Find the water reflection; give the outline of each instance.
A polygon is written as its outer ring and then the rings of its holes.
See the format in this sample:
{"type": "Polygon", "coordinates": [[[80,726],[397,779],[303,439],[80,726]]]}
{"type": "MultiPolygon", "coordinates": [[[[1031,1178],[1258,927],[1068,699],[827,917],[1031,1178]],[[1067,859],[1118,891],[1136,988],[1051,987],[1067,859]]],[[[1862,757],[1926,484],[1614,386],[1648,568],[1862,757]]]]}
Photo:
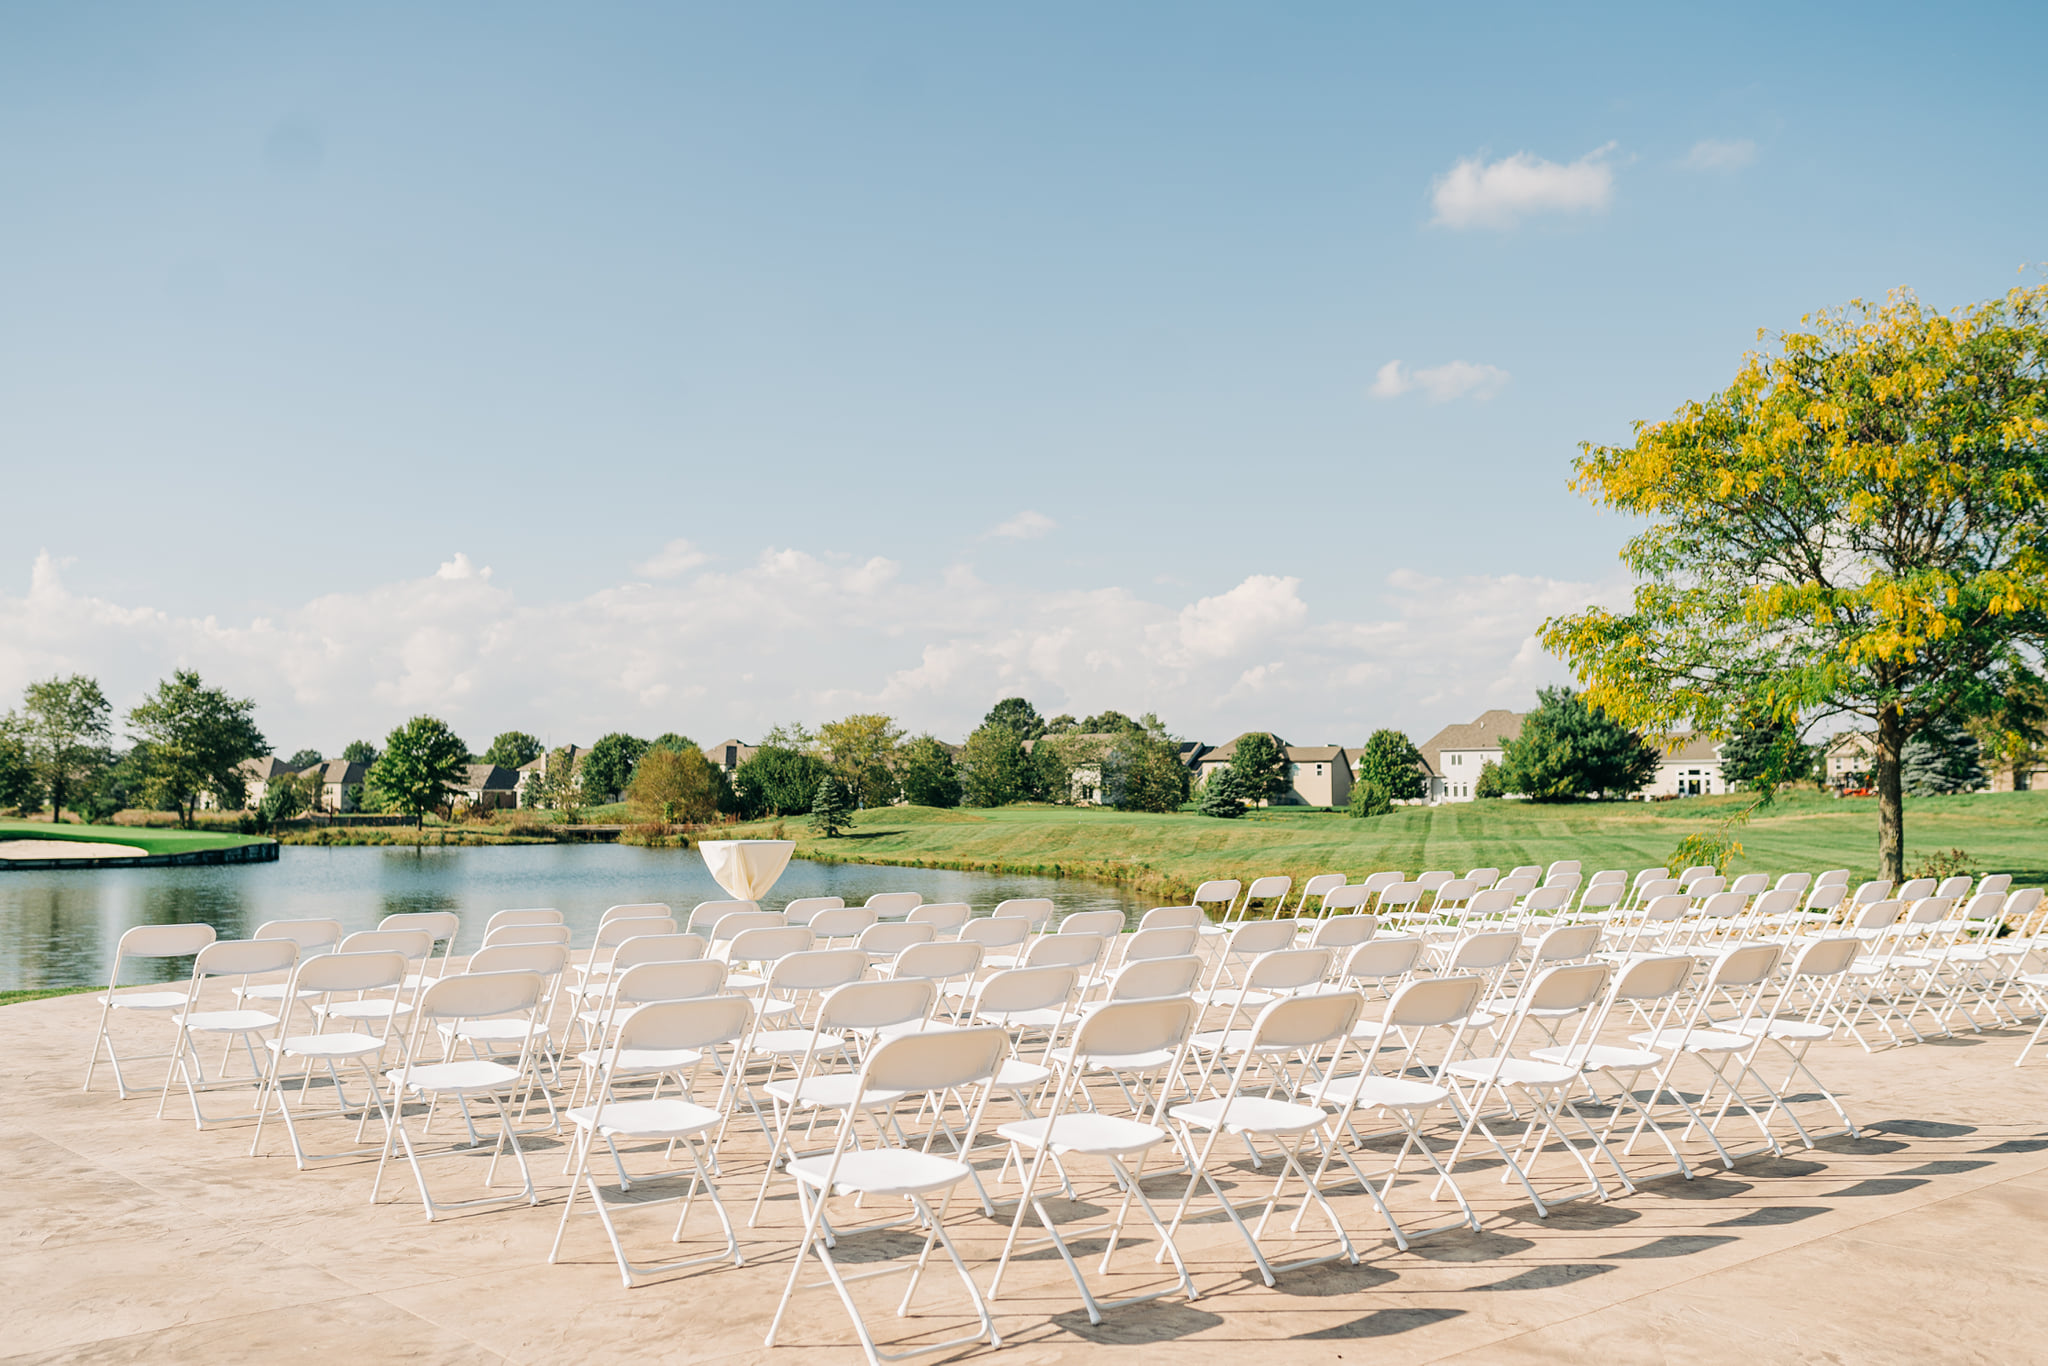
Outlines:
{"type": "MultiPolygon", "coordinates": [[[[667,901],[683,916],[696,902],[723,897],[697,852],[604,845],[547,845],[506,848],[427,849],[286,847],[277,863],[195,868],[0,871],[0,990],[103,983],[119,936],[134,925],[196,921],[212,924],[222,938],[245,937],[268,919],[332,917],[348,931],[372,928],[385,914],[449,909],[465,916],[465,947],[473,947],[484,919],[499,908],[551,906],[561,910],[583,944],[606,907],[629,902],[667,901]]],[[[966,901],[984,915],[1001,899],[1050,896],[1062,911],[1115,908],[1134,921],[1146,905],[1118,888],[1057,879],[859,865],[824,865],[793,861],[765,904],[772,910],[799,896],[838,895],[853,904],[880,890],[917,891],[929,902],[966,901]]],[[[124,982],[175,980],[189,974],[189,960],[154,960],[123,971],[124,982]]]]}

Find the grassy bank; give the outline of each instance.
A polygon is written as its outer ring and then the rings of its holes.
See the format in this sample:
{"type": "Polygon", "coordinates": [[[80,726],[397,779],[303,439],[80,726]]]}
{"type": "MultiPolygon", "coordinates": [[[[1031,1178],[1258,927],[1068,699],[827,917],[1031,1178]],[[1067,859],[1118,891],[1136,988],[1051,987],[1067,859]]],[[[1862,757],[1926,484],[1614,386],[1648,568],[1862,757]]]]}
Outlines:
{"type": "Polygon", "coordinates": [[[148,828],[120,825],[54,824],[44,821],[0,820],[0,839],[31,839],[120,844],[138,848],[151,855],[181,853],[259,843],[261,838],[212,830],[191,830],[148,828]]]}
{"type": "MultiPolygon", "coordinates": [[[[1661,866],[1684,835],[1711,826],[1742,806],[1737,797],[1654,803],[1539,804],[1501,801],[1404,808],[1378,820],[1354,820],[1337,813],[1274,811],[1226,821],[1185,814],[1143,815],[1095,809],[1029,806],[969,811],[908,807],[860,812],[851,831],[829,840],[812,835],[800,817],[781,822],[804,859],[1090,878],[1125,885],[1163,899],[1184,895],[1205,878],[1343,871],[1355,878],[1379,869],[1418,871],[1584,859],[1589,869],[1661,866]]],[[[1908,864],[1932,852],[1960,847],[1985,871],[2007,871],[2023,884],[2048,881],[2048,792],[1909,799],[1907,809],[1908,864]]],[[[1846,867],[1859,877],[1876,875],[1877,815],[1874,800],[1791,795],[1734,833],[1745,849],[1734,870],[1786,871],[1846,867]]],[[[774,821],[731,828],[731,838],[769,838],[774,821]]]]}

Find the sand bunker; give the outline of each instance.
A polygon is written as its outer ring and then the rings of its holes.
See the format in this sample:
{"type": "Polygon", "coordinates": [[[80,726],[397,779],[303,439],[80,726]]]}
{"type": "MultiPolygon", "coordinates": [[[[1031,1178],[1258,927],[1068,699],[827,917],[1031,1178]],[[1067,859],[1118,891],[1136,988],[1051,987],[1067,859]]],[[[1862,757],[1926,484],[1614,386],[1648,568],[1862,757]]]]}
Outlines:
{"type": "Polygon", "coordinates": [[[145,850],[127,845],[60,840],[17,839],[0,841],[0,860],[81,859],[116,857],[138,857],[146,854],[145,850]]]}

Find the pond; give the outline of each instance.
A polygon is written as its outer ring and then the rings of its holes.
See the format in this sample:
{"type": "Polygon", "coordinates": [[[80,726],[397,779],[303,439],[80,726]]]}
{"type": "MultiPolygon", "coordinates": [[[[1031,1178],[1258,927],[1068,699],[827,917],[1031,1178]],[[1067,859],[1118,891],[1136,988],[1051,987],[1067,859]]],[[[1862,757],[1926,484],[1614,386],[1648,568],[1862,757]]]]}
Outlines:
{"type": "MultiPolygon", "coordinates": [[[[331,917],[347,931],[373,928],[382,916],[401,911],[454,910],[465,917],[458,953],[473,949],[491,912],[516,907],[559,908],[582,946],[607,906],[636,902],[666,902],[683,918],[697,902],[724,898],[697,851],[653,850],[632,846],[550,844],[492,848],[284,847],[276,863],[218,867],[0,871],[0,990],[103,984],[119,936],[133,925],[197,920],[213,924],[222,938],[246,937],[267,920],[331,917]]],[[[793,860],[763,905],[772,910],[799,896],[836,895],[855,905],[877,891],[915,891],[928,902],[966,901],[981,915],[1006,898],[1049,897],[1061,911],[1120,908],[1133,923],[1146,907],[1133,894],[1102,884],[1046,878],[864,865],[819,864],[793,860]]],[[[123,974],[124,982],[170,979],[189,971],[189,962],[142,962],[123,974]]]]}

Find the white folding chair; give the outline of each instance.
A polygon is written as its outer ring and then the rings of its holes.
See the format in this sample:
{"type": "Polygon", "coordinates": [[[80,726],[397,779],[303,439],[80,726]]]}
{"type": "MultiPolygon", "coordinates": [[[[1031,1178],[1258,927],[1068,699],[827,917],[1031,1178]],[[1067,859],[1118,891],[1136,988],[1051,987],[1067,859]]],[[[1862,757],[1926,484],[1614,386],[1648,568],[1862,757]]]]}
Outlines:
{"type": "MultiPolygon", "coordinates": [[[[121,1010],[162,1014],[187,1007],[190,993],[186,988],[121,993],[120,979],[123,966],[132,961],[164,960],[195,956],[218,938],[212,925],[200,923],[175,924],[136,926],[124,932],[118,941],[107,991],[99,1000],[102,1007],[91,1051],[83,1090],[89,1091],[94,1070],[103,1048],[114,1073],[119,1097],[126,1100],[132,1092],[123,1075],[110,1029],[114,1011],[121,1010]]],[[[132,1057],[130,1062],[145,1062],[177,1056],[177,1048],[170,1052],[132,1057]]],[[[137,1095],[153,1088],[136,1088],[137,1095]]]]}
{"type": "MultiPolygon", "coordinates": [[[[380,1033],[374,1035],[360,1030],[321,1030],[296,1036],[283,1029],[266,1043],[269,1054],[249,1156],[259,1155],[264,1124],[273,1101],[285,1124],[298,1170],[303,1170],[310,1161],[362,1154],[355,1152],[308,1154],[294,1120],[283,1069],[292,1062],[304,1062],[298,1091],[303,1119],[306,1093],[316,1066],[324,1069],[334,1089],[336,1107],[329,1114],[345,1117],[349,1108],[339,1066],[353,1062],[363,1071],[367,1097],[357,1108],[358,1123],[355,1141],[361,1143],[363,1125],[373,1107],[384,1117],[380,1080],[372,1065],[389,1047],[394,1017],[386,1016],[380,1033]]],[[[290,982],[293,1000],[330,998],[336,994],[402,989],[408,965],[403,952],[387,950],[362,953],[334,953],[301,960],[290,982]]]]}
{"type": "Polygon", "coordinates": [[[865,907],[836,907],[819,909],[801,925],[791,921],[789,928],[804,928],[809,930],[814,942],[820,946],[836,946],[839,942],[852,943],[865,931],[879,923],[873,911],[865,907]]]}
{"type": "Polygon", "coordinates": [[[1160,928],[1189,928],[1199,931],[1205,923],[1205,916],[1199,907],[1187,906],[1152,907],[1143,914],[1138,927],[1139,931],[1160,928]]]}
{"type": "MultiPolygon", "coordinates": [[[[1234,967],[1247,967],[1263,955],[1294,947],[1295,927],[1292,921],[1259,921],[1240,924],[1228,931],[1228,937],[1218,951],[1208,989],[1196,993],[1196,999],[1205,1006],[1241,1001],[1234,967]]],[[[1267,998],[1259,997],[1240,1003],[1263,1004],[1267,998]]]]}
{"type": "Polygon", "coordinates": [[[507,927],[522,926],[559,925],[565,922],[561,912],[555,908],[505,909],[494,913],[486,921],[485,932],[487,937],[494,931],[507,927]]]}
{"type": "Polygon", "coordinates": [[[156,1118],[163,1118],[174,1077],[181,1077],[191,1104],[195,1127],[203,1130],[212,1118],[204,1113],[199,1094],[231,1083],[226,1067],[234,1044],[240,1043],[248,1056],[255,1099],[260,1101],[262,1080],[268,1069],[255,1049],[254,1039],[277,1028],[281,1016],[250,1007],[212,1010],[200,1010],[200,995],[209,978],[240,977],[244,987],[251,976],[290,971],[298,960],[298,945],[290,939],[216,941],[198,950],[182,1010],[171,1013],[175,1033],[172,1058],[162,1085],[156,1118]],[[226,1042],[220,1076],[207,1080],[195,1040],[197,1036],[220,1037],[226,1042]]]}
{"type": "Polygon", "coordinates": [[[1168,1073],[1178,1070],[1198,1011],[1193,1001],[1185,998],[1116,1001],[1105,1004],[1079,1026],[1074,1042],[1059,1057],[1059,1079],[1047,1115],[1006,1123],[995,1134],[1010,1144],[1010,1158],[1024,1176],[1016,1211],[987,1297],[994,1301],[1019,1239],[1027,1209],[1035,1214],[1047,1238],[1023,1246],[1053,1245],[1079,1289],[1090,1324],[1101,1324],[1103,1311],[1159,1298],[1171,1292],[1170,1288],[1107,1302],[1096,1299],[1070,1248],[1036,1189],[1047,1159],[1057,1157],[1063,1171],[1077,1157],[1105,1162],[1121,1198],[1114,1220],[1104,1226],[1070,1231],[1070,1235],[1109,1233],[1099,1272],[1106,1274],[1134,1200],[1161,1238],[1161,1250],[1172,1259],[1181,1289],[1191,1301],[1198,1294],[1168,1230],[1142,1188],[1143,1166],[1152,1149],[1170,1137],[1159,1121],[1157,1101],[1150,1116],[1117,1117],[1093,1109],[1072,1110],[1083,1072],[1106,1065],[1112,1067],[1135,1054],[1172,1054],[1168,1073]]]}
{"type": "MultiPolygon", "coordinates": [[[[1347,876],[1342,873],[1327,873],[1309,877],[1302,885],[1300,899],[1296,905],[1294,919],[1306,919],[1309,914],[1308,906],[1312,899],[1326,898],[1330,892],[1346,884],[1347,876]]],[[[1327,902],[1320,905],[1316,913],[1319,918],[1328,913],[1327,902]]]]}
{"type": "Polygon", "coordinates": [[[913,892],[886,892],[870,896],[864,904],[869,909],[881,920],[905,920],[910,912],[923,903],[921,894],[913,892]]]}
{"type": "MultiPolygon", "coordinates": [[[[741,1038],[750,1028],[751,1012],[745,999],[725,995],[644,1003],[620,1024],[616,1039],[604,1050],[596,1103],[567,1111],[575,1129],[575,1174],[547,1261],[554,1264],[579,1194],[586,1189],[607,1235],[625,1287],[632,1289],[649,1278],[707,1262],[730,1259],[736,1267],[745,1263],[737,1236],[713,1178],[717,1132],[721,1130],[736,1069],[730,1071],[715,1103],[708,1107],[682,1095],[613,1100],[613,1083],[645,1072],[645,1056],[678,1057],[703,1054],[741,1038]],[[725,1236],[722,1251],[653,1265],[635,1265],[627,1256],[614,1221],[615,1208],[639,1209],[657,1203],[681,1202],[682,1209],[670,1241],[680,1243],[693,1200],[701,1192],[708,1196],[725,1236]],[[618,1208],[608,1203],[590,1165],[591,1146],[602,1138],[621,1169],[620,1195],[635,1185],[645,1187],[652,1178],[627,1179],[617,1142],[660,1142],[671,1155],[679,1144],[688,1154],[693,1166],[684,1192],[666,1197],[641,1195],[618,1208]]],[[[688,964],[700,970],[719,967],[714,962],[688,964]]],[[[628,972],[620,987],[624,991],[635,973],[628,972]]]]}
{"type": "MultiPolygon", "coordinates": [[[[690,932],[704,935],[709,939],[716,924],[725,917],[734,914],[760,912],[758,902],[750,900],[723,899],[698,903],[692,910],[684,927],[690,932]]],[[[638,907],[620,907],[613,910],[629,913],[621,918],[645,918],[649,916],[668,916],[668,909],[664,906],[657,910],[638,907]]],[[[613,914],[607,911],[607,920],[600,924],[607,923],[613,914]]]]}
{"type": "Polygon", "coordinates": [[[899,953],[914,945],[934,942],[936,935],[935,928],[928,924],[913,924],[906,921],[877,923],[861,933],[856,941],[859,948],[868,955],[871,964],[882,965],[892,962],[899,953]]]}
{"type": "Polygon", "coordinates": [[[1292,887],[1292,878],[1281,874],[1258,877],[1252,881],[1235,913],[1235,919],[1242,921],[1251,917],[1253,902],[1270,902],[1271,918],[1279,918],[1292,887]]]}
{"type": "Polygon", "coordinates": [[[1237,879],[1215,879],[1200,883],[1190,902],[1203,912],[1205,924],[1198,927],[1205,936],[1219,935],[1228,931],[1226,925],[1243,884],[1237,879]]]}
{"type": "Polygon", "coordinates": [[[408,989],[418,989],[423,983],[434,980],[448,971],[456,939],[460,931],[460,918],[457,913],[448,911],[404,912],[386,915],[379,922],[377,930],[387,932],[421,931],[429,934],[439,949],[438,962],[431,954],[405,984],[408,989]]]}
{"type": "Polygon", "coordinates": [[[837,896],[795,898],[784,906],[783,912],[789,925],[808,925],[814,915],[822,911],[844,908],[845,904],[842,898],[837,896]]]}
{"type": "MultiPolygon", "coordinates": [[[[343,936],[341,922],[331,919],[305,919],[267,922],[259,926],[252,939],[289,938],[297,945],[300,960],[334,950],[343,936]]],[[[235,994],[238,1000],[282,1001],[295,998],[287,997],[288,984],[284,983],[261,983],[235,987],[235,994]]]]}
{"type": "Polygon", "coordinates": [[[1114,938],[1122,933],[1126,925],[1125,913],[1117,910],[1073,911],[1060,920],[1056,928],[1056,933],[1067,934],[1091,934],[1114,938]]]}
{"type": "Polygon", "coordinates": [[[912,908],[906,919],[907,923],[931,925],[938,939],[954,938],[971,917],[971,906],[964,902],[948,903],[928,903],[912,908]]]}
{"type": "MultiPolygon", "coordinates": [[[[616,919],[663,918],[673,918],[673,909],[668,903],[626,903],[608,907],[602,914],[599,922],[600,926],[616,919]]],[[[708,906],[731,906],[757,909],[754,902],[708,902],[699,904],[698,910],[708,906]]]]}
{"type": "MultiPolygon", "coordinates": [[[[796,1181],[804,1220],[797,1256],[764,1342],[772,1348],[808,1257],[818,1257],[852,1321],[870,1365],[936,1351],[947,1351],[984,1339],[999,1347],[1000,1337],[981,1294],[945,1227],[952,1190],[974,1174],[964,1159],[907,1147],[853,1148],[853,1124],[844,1123],[830,1153],[790,1160],[787,1168],[796,1181]],[[920,1275],[934,1247],[943,1249],[956,1271],[980,1322],[976,1333],[891,1354],[879,1352],[850,1290],[848,1282],[908,1270],[911,1279],[897,1313],[907,1315],[920,1275]],[[926,1234],[921,1255],[910,1266],[878,1268],[851,1276],[843,1275],[833,1256],[834,1245],[857,1231],[825,1225],[826,1202],[836,1196],[907,1199],[926,1234]],[[929,1201],[943,1195],[936,1208],[929,1201]]],[[[967,1116],[959,1151],[971,1151],[994,1075],[1007,1051],[1005,1031],[989,1027],[905,1035],[882,1042],[870,1053],[849,1091],[858,1105],[862,1097],[978,1091],[980,1098],[967,1116]]]]}
{"type": "Polygon", "coordinates": [[[564,924],[510,924],[487,930],[483,942],[485,948],[500,945],[525,945],[548,944],[568,947],[572,937],[570,929],[564,924]]]}
{"type": "Polygon", "coordinates": [[[1800,945],[1781,989],[1768,1012],[1733,1021],[1728,1027],[1741,1034],[1761,1034],[1783,1054],[1789,1069],[1783,1082],[1772,1088],[1772,1104],[1764,1119],[1766,1127],[1781,1109],[1809,1149],[1815,1146],[1815,1138],[1829,1136],[1829,1131],[1815,1132],[1798,1119],[1787,1094],[1793,1081],[1801,1076],[1831,1106],[1842,1127],[1837,1131],[1855,1139],[1861,1135],[1834,1092],[1807,1066],[1806,1056],[1813,1043],[1830,1039],[1835,1029],[1826,1021],[1829,1007],[1861,945],[1852,936],[1810,938],[1800,945]],[[1807,1005],[1803,1013],[1790,1007],[1796,992],[1807,1005]]]}

